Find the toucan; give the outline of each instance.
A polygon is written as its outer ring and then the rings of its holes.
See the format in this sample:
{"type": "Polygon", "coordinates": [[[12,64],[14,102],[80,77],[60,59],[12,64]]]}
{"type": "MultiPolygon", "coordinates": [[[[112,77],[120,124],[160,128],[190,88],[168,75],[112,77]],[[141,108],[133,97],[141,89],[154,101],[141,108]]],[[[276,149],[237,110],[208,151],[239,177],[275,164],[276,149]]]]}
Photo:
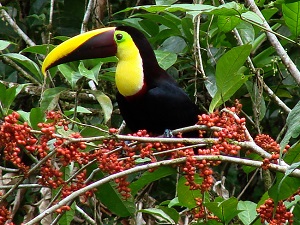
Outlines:
{"type": "Polygon", "coordinates": [[[93,30],[76,36],[67,40],[59,45],[50,52],[45,59],[42,66],[42,71],[45,75],[48,69],[57,65],[77,60],[115,56],[119,59],[116,68],[115,79],[117,90],[116,98],[120,112],[128,127],[133,132],[144,129],[151,133],[157,135],[163,134],[166,130],[170,130],[193,125],[197,123],[200,112],[199,108],[195,105],[184,91],[168,73],[160,67],[150,44],[143,33],[137,29],[129,26],[120,26],[116,27],[110,27],[93,30]]]}

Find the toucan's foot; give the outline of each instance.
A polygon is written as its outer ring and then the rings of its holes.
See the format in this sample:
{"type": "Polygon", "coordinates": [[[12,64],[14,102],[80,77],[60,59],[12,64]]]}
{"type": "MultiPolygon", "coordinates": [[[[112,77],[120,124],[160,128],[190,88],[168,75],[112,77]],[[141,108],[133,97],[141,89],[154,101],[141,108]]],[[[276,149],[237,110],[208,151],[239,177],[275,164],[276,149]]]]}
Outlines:
{"type": "Polygon", "coordinates": [[[171,138],[174,137],[172,131],[169,129],[165,129],[164,134],[163,132],[163,137],[167,138],[171,138]]]}

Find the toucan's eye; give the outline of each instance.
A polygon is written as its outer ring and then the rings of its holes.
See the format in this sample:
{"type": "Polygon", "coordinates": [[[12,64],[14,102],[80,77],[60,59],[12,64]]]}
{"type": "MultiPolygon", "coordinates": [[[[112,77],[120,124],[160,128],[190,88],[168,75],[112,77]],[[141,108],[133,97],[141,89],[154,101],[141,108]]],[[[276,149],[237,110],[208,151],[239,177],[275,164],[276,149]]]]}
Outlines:
{"type": "Polygon", "coordinates": [[[123,35],[119,33],[120,34],[116,34],[116,39],[119,40],[119,41],[123,39],[123,35]]]}

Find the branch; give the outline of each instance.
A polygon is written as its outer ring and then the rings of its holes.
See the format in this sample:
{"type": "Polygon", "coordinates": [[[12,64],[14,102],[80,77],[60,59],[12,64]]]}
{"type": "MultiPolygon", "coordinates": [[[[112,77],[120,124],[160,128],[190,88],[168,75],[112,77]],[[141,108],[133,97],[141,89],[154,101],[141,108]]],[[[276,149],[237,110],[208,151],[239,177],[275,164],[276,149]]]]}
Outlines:
{"type": "MultiPolygon", "coordinates": [[[[43,218],[63,206],[68,204],[69,202],[78,197],[86,192],[98,187],[115,179],[134,173],[162,166],[170,165],[174,165],[185,162],[187,158],[177,158],[179,159],[166,160],[162,161],[139,166],[114,174],[110,175],[87,186],[81,189],[74,192],[59,202],[48,209],[41,213],[36,217],[23,225],[33,225],[39,222],[43,218]]],[[[211,156],[207,155],[205,156],[194,156],[196,160],[201,160],[220,161],[227,162],[256,167],[258,168],[262,166],[263,162],[253,160],[236,158],[237,157],[223,156],[211,156]]],[[[289,166],[283,166],[274,164],[270,164],[269,169],[275,171],[284,173],[288,170],[289,166]]],[[[296,169],[289,175],[300,178],[300,170],[296,169]]]]}
{"type": "Polygon", "coordinates": [[[86,11],[85,12],[81,27],[81,33],[83,33],[87,31],[87,27],[88,21],[90,17],[92,9],[93,9],[94,1],[95,0],[89,0],[86,11]]]}
{"type": "Polygon", "coordinates": [[[300,85],[300,71],[299,71],[294,63],[286,52],[277,38],[276,35],[270,32],[267,32],[271,30],[271,28],[267,22],[259,9],[255,3],[254,0],[245,0],[246,4],[250,7],[250,9],[258,15],[263,21],[263,26],[266,30],[266,34],[271,44],[275,49],[277,53],[281,59],[283,63],[290,73],[294,78],[298,85],[300,85]]]}
{"type": "MultiPolygon", "coordinates": [[[[0,12],[0,16],[4,18],[10,25],[19,36],[30,46],[35,46],[35,44],[22,30],[15,22],[10,16],[4,9],[1,9],[0,12]]],[[[1,3],[0,2],[0,7],[3,7],[1,3]]]]}

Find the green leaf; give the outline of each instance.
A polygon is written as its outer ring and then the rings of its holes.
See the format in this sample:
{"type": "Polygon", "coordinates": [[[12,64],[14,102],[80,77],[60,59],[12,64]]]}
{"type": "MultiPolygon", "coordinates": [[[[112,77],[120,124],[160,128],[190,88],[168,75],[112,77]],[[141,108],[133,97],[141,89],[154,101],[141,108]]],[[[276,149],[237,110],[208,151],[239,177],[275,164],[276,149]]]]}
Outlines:
{"type": "Polygon", "coordinates": [[[291,147],[284,156],[284,161],[289,164],[291,164],[295,162],[299,162],[300,160],[300,143],[299,141],[291,147]]]}
{"type": "Polygon", "coordinates": [[[247,81],[248,77],[240,73],[239,72],[240,68],[242,67],[250,53],[251,49],[251,45],[244,45],[233,48],[223,55],[218,61],[216,67],[216,75],[217,92],[213,98],[208,111],[212,112],[216,107],[220,105],[226,101],[247,81]]]}
{"type": "MultiPolygon", "coordinates": [[[[76,108],[76,112],[78,113],[87,114],[91,114],[92,112],[86,108],[81,106],[77,106],[76,108]]],[[[75,108],[73,108],[67,111],[64,111],[64,114],[67,116],[73,115],[75,111],[75,108]]]]}
{"type": "MultiPolygon", "coordinates": [[[[187,181],[185,177],[181,177],[178,182],[177,187],[178,199],[181,205],[188,208],[189,209],[191,209],[197,206],[195,199],[196,198],[201,198],[202,196],[200,190],[190,190],[190,187],[184,184],[187,182],[187,181]]],[[[195,177],[195,182],[199,184],[201,184],[202,180],[202,177],[201,179],[198,175],[196,176],[195,177]]]]}
{"type": "Polygon", "coordinates": [[[174,53],[158,50],[156,50],[154,51],[158,62],[161,68],[164,68],[162,69],[166,70],[170,67],[176,63],[177,59],[177,55],[174,53]]]}
{"type": "Polygon", "coordinates": [[[98,78],[97,80],[98,74],[95,74],[93,70],[90,70],[85,67],[83,63],[84,62],[80,62],[79,67],[78,65],[78,69],[80,73],[83,77],[85,77],[89,80],[93,80],[97,85],[98,83],[98,78]]]}
{"type": "Polygon", "coordinates": [[[158,5],[170,5],[176,2],[178,0],[155,0],[155,4],[158,5]]]}
{"type": "Polygon", "coordinates": [[[60,94],[64,91],[68,89],[67,88],[61,87],[57,87],[53,88],[47,89],[42,93],[42,99],[40,105],[41,109],[44,111],[50,111],[56,108],[56,107],[58,103],[60,94]]]}
{"type": "Polygon", "coordinates": [[[42,45],[37,45],[28,47],[22,50],[21,53],[26,52],[37,54],[46,55],[55,48],[55,46],[51,44],[44,44],[42,45]]]}
{"type": "Polygon", "coordinates": [[[166,207],[162,206],[159,206],[158,209],[163,210],[161,211],[165,212],[177,225],[178,223],[180,216],[178,212],[173,208],[166,207]]]}
{"type": "Polygon", "coordinates": [[[97,90],[98,91],[91,90],[90,91],[95,97],[101,106],[104,116],[104,120],[105,124],[108,120],[110,120],[113,109],[112,101],[111,100],[107,95],[102,92],[97,90]]]}
{"type": "Polygon", "coordinates": [[[225,33],[230,31],[238,25],[241,21],[241,19],[237,17],[231,16],[219,16],[218,19],[218,26],[219,30],[225,33]]]}
{"type": "Polygon", "coordinates": [[[236,26],[236,28],[240,35],[242,40],[243,44],[252,44],[254,41],[255,37],[255,33],[254,29],[252,25],[246,22],[242,21],[236,26]]]}
{"type": "Polygon", "coordinates": [[[250,225],[254,219],[255,219],[257,215],[256,208],[257,205],[254,203],[250,201],[239,201],[237,207],[237,209],[241,211],[238,215],[239,219],[243,222],[244,225],[250,225]]]}
{"type": "Polygon", "coordinates": [[[3,40],[0,40],[0,51],[2,51],[8,47],[11,43],[11,42],[3,40]]]}
{"type": "MultiPolygon", "coordinates": [[[[163,15],[153,14],[136,14],[133,16],[137,17],[150,19],[148,20],[164,25],[169,28],[173,31],[174,35],[180,35],[181,33],[179,29],[175,23],[171,20],[167,18],[163,15]]],[[[158,29],[157,32],[158,34],[159,28],[156,29],[158,29]]],[[[150,29],[151,28],[146,28],[148,29],[150,29]]],[[[144,30],[148,31],[146,29],[144,30]]]]}
{"type": "Polygon", "coordinates": [[[241,14],[242,19],[246,20],[246,21],[251,23],[255,25],[257,24],[262,25],[263,25],[263,20],[255,13],[251,11],[248,11],[241,14]]]}
{"type": "Polygon", "coordinates": [[[5,56],[20,64],[25,68],[32,73],[38,82],[42,83],[44,79],[44,77],[41,72],[39,66],[33,61],[25,56],[22,55],[17,53],[5,53],[7,54],[2,54],[2,56],[5,56]]]}
{"type": "Polygon", "coordinates": [[[38,128],[37,124],[41,122],[44,122],[45,118],[45,112],[40,108],[32,108],[30,112],[29,119],[29,124],[33,129],[37,130],[38,128]]]}
{"type": "Polygon", "coordinates": [[[11,106],[11,105],[14,101],[17,96],[21,91],[27,84],[19,84],[19,85],[8,88],[6,88],[6,86],[4,84],[0,83],[0,93],[1,93],[0,97],[1,107],[3,107],[4,112],[2,112],[6,115],[11,106]]]}
{"type": "MultiPolygon", "coordinates": [[[[247,155],[247,158],[252,160],[261,161],[262,161],[262,157],[255,153],[249,153],[251,154],[247,155]]],[[[248,166],[242,166],[243,171],[247,174],[248,174],[257,169],[256,167],[248,166]]]]}
{"type": "Polygon", "coordinates": [[[298,190],[300,186],[300,182],[299,178],[289,177],[288,178],[288,174],[293,170],[293,166],[292,169],[287,171],[284,175],[280,173],[277,173],[276,177],[277,177],[276,183],[270,188],[268,192],[270,197],[276,201],[284,200],[285,199],[289,197],[293,194],[298,190]]]}
{"type": "Polygon", "coordinates": [[[74,220],[75,212],[75,203],[74,201],[70,207],[70,210],[64,212],[60,219],[59,220],[58,224],[70,225],[73,220],[74,220]]]}
{"type": "Polygon", "coordinates": [[[175,224],[174,220],[167,214],[162,210],[161,209],[153,208],[147,208],[149,209],[145,209],[139,210],[139,212],[148,213],[146,214],[154,215],[160,217],[166,221],[172,224],[175,224]]]}
{"type": "Polygon", "coordinates": [[[132,182],[129,187],[130,187],[132,195],[136,195],[138,191],[148,184],[149,184],[164,177],[169,176],[176,173],[176,169],[172,167],[163,166],[158,168],[152,172],[147,171],[143,173],[141,177],[136,181],[132,182]]]}
{"type": "Polygon", "coordinates": [[[174,206],[180,206],[180,201],[179,203],[178,197],[173,198],[168,204],[169,209],[170,208],[174,206]]]}
{"type": "MultiPolygon", "coordinates": [[[[132,216],[135,212],[136,210],[134,202],[130,199],[124,200],[124,199],[116,189],[115,187],[115,183],[111,182],[101,185],[97,190],[96,195],[99,199],[101,202],[103,204],[111,211],[117,215],[117,216],[122,217],[132,216]]],[[[96,176],[94,177],[99,180],[105,176],[102,172],[98,172],[96,176]]]]}
{"type": "Polygon", "coordinates": [[[60,64],[62,65],[58,65],[58,69],[66,79],[73,89],[76,87],[76,84],[79,79],[82,78],[82,74],[81,74],[77,71],[75,71],[69,66],[65,64],[60,64]]]}
{"type": "Polygon", "coordinates": [[[294,107],[289,114],[286,121],[287,130],[284,137],[281,142],[280,145],[281,149],[284,149],[285,147],[289,142],[290,138],[296,138],[299,136],[300,130],[300,100],[294,107]]]}
{"type": "Polygon", "coordinates": [[[295,2],[282,4],[282,7],[283,17],[286,24],[292,33],[293,34],[297,37],[299,36],[300,28],[300,2],[298,1],[295,2]]]}
{"type": "Polygon", "coordinates": [[[224,223],[227,224],[237,215],[242,211],[237,209],[238,201],[236,198],[232,197],[228,199],[221,202],[212,202],[204,203],[205,206],[224,223]]]}

